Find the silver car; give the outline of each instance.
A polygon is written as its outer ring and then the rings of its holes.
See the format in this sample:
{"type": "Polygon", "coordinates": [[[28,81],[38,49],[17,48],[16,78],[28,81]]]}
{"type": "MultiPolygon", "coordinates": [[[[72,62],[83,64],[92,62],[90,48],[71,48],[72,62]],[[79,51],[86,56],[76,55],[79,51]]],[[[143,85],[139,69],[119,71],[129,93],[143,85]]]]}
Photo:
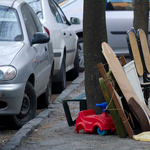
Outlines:
{"type": "Polygon", "coordinates": [[[52,45],[51,40],[49,43],[50,38],[45,31],[33,10],[31,8],[28,4],[21,0],[1,0],[0,3],[0,113],[1,121],[7,123],[5,124],[10,125],[14,128],[19,128],[23,126],[27,122],[35,116],[37,105],[37,97],[41,96],[41,99],[39,99],[39,103],[44,107],[47,107],[49,103],[51,92],[51,80],[53,69],[54,62],[52,45]]]}

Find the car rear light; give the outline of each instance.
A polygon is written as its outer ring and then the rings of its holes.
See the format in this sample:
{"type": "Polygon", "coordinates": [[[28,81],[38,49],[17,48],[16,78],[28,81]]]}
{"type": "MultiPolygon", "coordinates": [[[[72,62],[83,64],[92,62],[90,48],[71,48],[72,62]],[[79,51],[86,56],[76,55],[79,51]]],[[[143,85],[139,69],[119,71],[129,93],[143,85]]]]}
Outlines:
{"type": "Polygon", "coordinates": [[[50,34],[49,30],[45,27],[44,28],[45,30],[48,35],[50,36],[50,34]]]}

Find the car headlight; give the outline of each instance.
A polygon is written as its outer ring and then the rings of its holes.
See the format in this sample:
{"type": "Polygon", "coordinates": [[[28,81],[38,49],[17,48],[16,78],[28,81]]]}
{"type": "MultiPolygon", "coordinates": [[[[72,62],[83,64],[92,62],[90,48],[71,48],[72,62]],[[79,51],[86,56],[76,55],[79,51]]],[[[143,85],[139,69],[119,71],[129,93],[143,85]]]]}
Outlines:
{"type": "Polygon", "coordinates": [[[0,79],[1,81],[10,80],[14,78],[15,78],[17,72],[15,68],[11,66],[1,66],[0,69],[0,79]]]}

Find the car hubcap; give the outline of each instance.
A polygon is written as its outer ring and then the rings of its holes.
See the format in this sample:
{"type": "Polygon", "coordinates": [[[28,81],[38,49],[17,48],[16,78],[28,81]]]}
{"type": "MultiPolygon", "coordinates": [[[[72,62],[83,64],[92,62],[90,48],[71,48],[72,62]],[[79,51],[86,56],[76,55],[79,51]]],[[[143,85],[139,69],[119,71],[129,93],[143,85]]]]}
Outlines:
{"type": "Polygon", "coordinates": [[[24,94],[23,102],[22,105],[20,114],[17,116],[20,118],[22,118],[27,115],[30,109],[30,100],[27,94],[24,94]]]}
{"type": "Polygon", "coordinates": [[[83,47],[83,43],[79,43],[78,45],[78,49],[79,59],[79,66],[80,68],[84,68],[84,56],[83,47]]]}

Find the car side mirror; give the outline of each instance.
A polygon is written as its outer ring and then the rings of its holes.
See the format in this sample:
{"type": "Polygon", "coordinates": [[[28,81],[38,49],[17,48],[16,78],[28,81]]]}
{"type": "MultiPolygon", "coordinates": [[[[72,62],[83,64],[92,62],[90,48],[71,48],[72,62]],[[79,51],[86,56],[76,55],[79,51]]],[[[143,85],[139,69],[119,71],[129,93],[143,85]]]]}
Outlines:
{"type": "Polygon", "coordinates": [[[75,17],[71,17],[70,19],[70,23],[73,24],[80,24],[80,19],[75,17]]]}
{"type": "Polygon", "coordinates": [[[41,44],[49,42],[50,38],[46,33],[38,32],[36,32],[33,37],[31,43],[32,44],[41,44]]]}

